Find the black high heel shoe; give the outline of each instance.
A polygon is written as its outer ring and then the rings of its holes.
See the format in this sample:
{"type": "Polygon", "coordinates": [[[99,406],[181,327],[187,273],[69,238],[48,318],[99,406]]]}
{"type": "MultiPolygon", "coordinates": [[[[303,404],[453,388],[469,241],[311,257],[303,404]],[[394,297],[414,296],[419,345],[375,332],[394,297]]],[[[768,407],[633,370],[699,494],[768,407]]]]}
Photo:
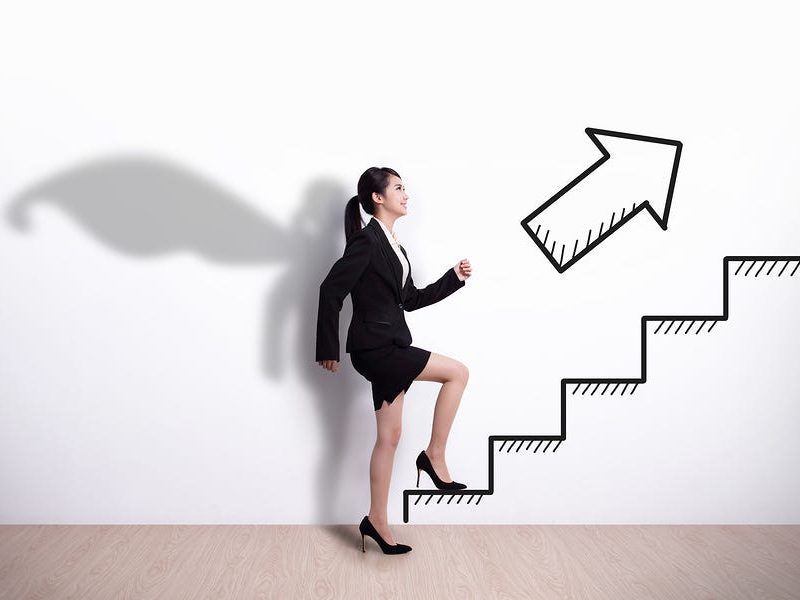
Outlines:
{"type": "Polygon", "coordinates": [[[359,526],[359,530],[362,536],[362,552],[365,552],[364,537],[366,535],[371,537],[377,542],[384,554],[401,554],[410,551],[413,547],[403,544],[397,544],[391,545],[386,542],[377,531],[369,520],[367,515],[362,520],[359,526]]]}
{"type": "Polygon", "coordinates": [[[455,481],[445,482],[439,478],[434,469],[425,450],[421,451],[416,460],[416,464],[418,473],[417,480],[417,487],[419,487],[419,482],[420,470],[424,470],[431,478],[438,489],[443,490],[456,490],[468,488],[466,484],[460,483],[455,481]]]}

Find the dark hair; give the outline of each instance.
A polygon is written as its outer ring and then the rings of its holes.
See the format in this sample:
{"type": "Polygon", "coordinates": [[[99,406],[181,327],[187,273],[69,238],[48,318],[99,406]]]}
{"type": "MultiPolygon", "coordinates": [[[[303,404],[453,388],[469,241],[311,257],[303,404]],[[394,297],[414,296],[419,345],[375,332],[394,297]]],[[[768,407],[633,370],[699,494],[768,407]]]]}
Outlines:
{"type": "Polygon", "coordinates": [[[346,240],[349,240],[352,235],[360,230],[362,221],[359,209],[359,204],[367,214],[373,215],[375,211],[375,206],[372,196],[374,192],[383,194],[389,183],[389,176],[393,175],[400,178],[399,174],[393,169],[386,167],[370,167],[360,176],[357,187],[358,193],[348,201],[345,208],[344,222],[346,240]]]}

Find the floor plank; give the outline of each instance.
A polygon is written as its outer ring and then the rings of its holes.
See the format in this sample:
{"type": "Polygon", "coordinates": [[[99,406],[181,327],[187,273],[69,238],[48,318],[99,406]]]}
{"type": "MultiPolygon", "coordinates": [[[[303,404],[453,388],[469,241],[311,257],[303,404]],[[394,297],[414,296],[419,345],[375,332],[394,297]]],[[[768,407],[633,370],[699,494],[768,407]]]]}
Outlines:
{"type": "Polygon", "coordinates": [[[395,525],[391,527],[396,540],[414,547],[408,555],[384,556],[372,539],[366,538],[366,553],[361,553],[361,539],[356,525],[327,526],[155,525],[0,525],[0,599],[57,599],[242,598],[496,598],[677,599],[800,598],[800,525],[647,525],[550,525],[546,526],[480,525],[395,525]]]}

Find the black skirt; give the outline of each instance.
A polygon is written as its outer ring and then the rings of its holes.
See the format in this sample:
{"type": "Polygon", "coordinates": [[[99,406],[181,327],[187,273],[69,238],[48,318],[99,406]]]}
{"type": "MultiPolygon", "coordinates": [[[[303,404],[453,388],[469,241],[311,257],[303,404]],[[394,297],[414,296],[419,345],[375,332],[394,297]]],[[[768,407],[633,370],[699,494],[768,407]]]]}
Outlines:
{"type": "Polygon", "coordinates": [[[379,348],[366,350],[352,351],[350,355],[351,362],[356,371],[372,383],[373,402],[375,411],[380,409],[384,400],[391,404],[401,391],[407,392],[412,383],[425,367],[431,354],[428,350],[413,346],[402,347],[395,345],[389,345],[379,348]]]}

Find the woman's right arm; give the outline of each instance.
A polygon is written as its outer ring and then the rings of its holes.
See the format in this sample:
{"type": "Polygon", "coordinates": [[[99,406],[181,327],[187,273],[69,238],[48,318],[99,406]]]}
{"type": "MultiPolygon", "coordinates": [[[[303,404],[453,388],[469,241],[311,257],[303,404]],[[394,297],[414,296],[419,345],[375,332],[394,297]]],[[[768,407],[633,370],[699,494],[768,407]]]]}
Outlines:
{"type": "Polygon", "coordinates": [[[339,361],[339,315],[345,298],[357,283],[370,261],[371,253],[371,242],[369,236],[361,232],[357,232],[348,240],[342,257],[337,260],[331,268],[327,276],[320,285],[316,345],[316,361],[334,360],[339,361]]]}

